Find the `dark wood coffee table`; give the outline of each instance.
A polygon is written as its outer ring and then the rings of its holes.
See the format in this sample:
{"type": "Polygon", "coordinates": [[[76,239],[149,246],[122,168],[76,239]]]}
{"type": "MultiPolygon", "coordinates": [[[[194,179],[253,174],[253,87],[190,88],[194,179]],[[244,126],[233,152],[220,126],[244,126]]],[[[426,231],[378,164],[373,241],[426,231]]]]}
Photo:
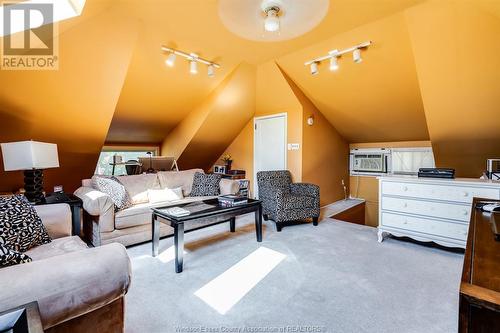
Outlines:
{"type": "Polygon", "coordinates": [[[255,222],[257,243],[262,241],[262,210],[261,201],[252,199],[248,199],[247,203],[231,207],[225,207],[219,206],[217,198],[190,203],[177,205],[174,207],[181,207],[191,212],[190,216],[176,217],[167,214],[166,210],[174,206],[152,208],[152,256],[156,257],[158,252],[160,233],[160,221],[169,225],[174,228],[175,266],[176,273],[183,272],[184,233],[193,231],[226,222],[230,222],[230,231],[235,232],[235,218],[240,215],[253,212],[255,213],[255,222]]]}

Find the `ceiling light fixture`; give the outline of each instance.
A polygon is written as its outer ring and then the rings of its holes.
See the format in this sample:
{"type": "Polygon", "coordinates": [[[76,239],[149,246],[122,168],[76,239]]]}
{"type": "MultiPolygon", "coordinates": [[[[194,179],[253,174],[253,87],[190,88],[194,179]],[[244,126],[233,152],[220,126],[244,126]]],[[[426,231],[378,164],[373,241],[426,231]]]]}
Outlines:
{"type": "Polygon", "coordinates": [[[190,62],[190,73],[193,74],[197,74],[198,72],[197,66],[197,62],[195,58],[193,58],[190,62]]]}
{"type": "Polygon", "coordinates": [[[338,70],[339,67],[338,62],[338,56],[336,54],[337,50],[335,50],[330,53],[332,53],[332,57],[330,59],[330,65],[329,67],[330,71],[334,71],[338,70]],[[335,56],[334,54],[335,52],[335,56]]]}
{"type": "Polygon", "coordinates": [[[310,71],[312,75],[314,75],[318,74],[318,62],[313,62],[311,63],[310,64],[310,71]]]}
{"type": "Polygon", "coordinates": [[[175,53],[171,52],[165,62],[167,66],[172,67],[174,66],[176,57],[175,53]]]}
{"type": "Polygon", "coordinates": [[[229,31],[240,37],[250,40],[261,42],[271,42],[288,40],[299,37],[312,30],[324,20],[329,11],[330,3],[335,1],[325,0],[217,0],[218,13],[223,24],[229,31]]]}
{"type": "Polygon", "coordinates": [[[352,52],[353,54],[353,59],[355,63],[362,63],[361,53],[361,49],[365,49],[373,43],[371,41],[367,41],[346,49],[342,50],[333,50],[328,53],[328,55],[316,58],[309,61],[305,62],[304,66],[311,66],[311,74],[315,76],[318,72],[318,64],[329,59],[330,63],[330,67],[329,67],[331,71],[336,71],[339,67],[338,63],[338,59],[344,54],[352,52]]]}
{"type": "Polygon", "coordinates": [[[215,75],[214,71],[214,67],[213,65],[209,65],[207,69],[207,72],[209,77],[213,77],[215,75]]]}
{"type": "Polygon", "coordinates": [[[362,62],[361,53],[360,49],[355,49],[353,52],[353,61],[356,63],[360,63],[362,62]]]}
{"type": "Polygon", "coordinates": [[[273,7],[269,7],[264,10],[266,17],[264,21],[264,29],[268,32],[274,32],[279,31],[280,27],[280,21],[279,16],[280,8],[276,6],[271,6],[273,7]]]}
{"type": "Polygon", "coordinates": [[[161,50],[169,54],[165,62],[167,66],[171,67],[175,64],[175,60],[177,55],[185,58],[189,61],[190,65],[190,74],[198,74],[198,62],[208,66],[208,70],[207,72],[209,77],[213,77],[215,74],[215,69],[221,68],[220,64],[201,58],[197,54],[193,53],[187,53],[179,50],[173,49],[162,45],[161,50]]]}

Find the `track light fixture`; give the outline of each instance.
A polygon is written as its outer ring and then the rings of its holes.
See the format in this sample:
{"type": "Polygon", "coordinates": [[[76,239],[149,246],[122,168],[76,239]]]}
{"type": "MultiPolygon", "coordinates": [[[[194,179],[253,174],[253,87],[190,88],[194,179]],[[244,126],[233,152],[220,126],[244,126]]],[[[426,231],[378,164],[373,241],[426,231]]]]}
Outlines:
{"type": "Polygon", "coordinates": [[[335,71],[339,68],[338,59],[344,54],[352,52],[353,60],[356,63],[362,63],[361,50],[370,46],[372,43],[371,41],[367,41],[346,49],[342,50],[333,50],[328,53],[328,55],[316,58],[309,61],[305,62],[305,66],[310,66],[311,74],[315,76],[318,72],[318,65],[323,61],[329,60],[330,64],[329,68],[331,71],[335,71]]]}
{"type": "Polygon", "coordinates": [[[318,74],[318,64],[317,62],[314,62],[310,63],[310,71],[312,75],[314,75],[318,74]]]}
{"type": "Polygon", "coordinates": [[[209,65],[207,69],[207,73],[209,77],[213,77],[215,74],[214,66],[213,65],[209,65]]]}
{"type": "Polygon", "coordinates": [[[329,67],[330,71],[334,71],[338,70],[339,67],[338,62],[338,56],[336,55],[332,55],[332,57],[330,59],[330,65],[329,67]]]}
{"type": "Polygon", "coordinates": [[[190,73],[192,74],[196,74],[198,73],[197,64],[196,60],[193,58],[190,62],[190,73]]]}
{"type": "Polygon", "coordinates": [[[168,57],[165,61],[165,64],[170,67],[174,66],[177,55],[186,58],[190,64],[189,68],[191,74],[198,74],[198,62],[208,66],[208,70],[207,73],[209,77],[213,77],[215,74],[215,69],[220,67],[220,65],[216,63],[207,60],[199,57],[196,53],[188,53],[163,46],[160,48],[164,52],[168,53],[168,57]]]}
{"type": "Polygon", "coordinates": [[[362,62],[361,53],[360,49],[355,49],[353,52],[353,61],[356,63],[360,63],[362,62]]]}
{"type": "Polygon", "coordinates": [[[172,67],[174,66],[176,57],[175,53],[171,52],[168,57],[166,61],[165,62],[167,66],[172,67]]]}

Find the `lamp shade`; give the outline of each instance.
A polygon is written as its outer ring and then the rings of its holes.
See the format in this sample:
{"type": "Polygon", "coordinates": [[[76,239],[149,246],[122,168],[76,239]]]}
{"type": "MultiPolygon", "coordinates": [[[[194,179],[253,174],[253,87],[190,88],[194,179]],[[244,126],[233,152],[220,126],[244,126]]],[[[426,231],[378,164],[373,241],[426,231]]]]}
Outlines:
{"type": "Polygon", "coordinates": [[[5,171],[25,170],[36,169],[43,169],[59,167],[58,153],[56,144],[33,141],[20,141],[22,142],[0,143],[5,171]]]}

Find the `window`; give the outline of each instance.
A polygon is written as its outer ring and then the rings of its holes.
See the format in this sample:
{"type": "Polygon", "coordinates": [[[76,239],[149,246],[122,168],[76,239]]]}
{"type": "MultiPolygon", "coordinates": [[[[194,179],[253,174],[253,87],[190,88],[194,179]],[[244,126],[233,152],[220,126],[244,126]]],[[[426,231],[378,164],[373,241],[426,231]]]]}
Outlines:
{"type": "MultiPolygon", "coordinates": [[[[147,153],[151,152],[153,157],[159,155],[159,147],[155,146],[143,146],[139,147],[133,146],[104,146],[100,154],[98,162],[96,167],[95,174],[102,175],[113,175],[113,167],[112,163],[114,154],[122,157],[122,161],[125,162],[131,160],[139,161],[138,160],[139,157],[148,157],[147,153]]],[[[125,165],[115,165],[114,175],[126,175],[125,165]]]]}
{"type": "Polygon", "coordinates": [[[395,174],[417,174],[420,167],[421,168],[431,168],[435,167],[435,163],[433,153],[431,147],[425,147],[423,148],[396,148],[392,149],[392,172],[395,174]]]}

